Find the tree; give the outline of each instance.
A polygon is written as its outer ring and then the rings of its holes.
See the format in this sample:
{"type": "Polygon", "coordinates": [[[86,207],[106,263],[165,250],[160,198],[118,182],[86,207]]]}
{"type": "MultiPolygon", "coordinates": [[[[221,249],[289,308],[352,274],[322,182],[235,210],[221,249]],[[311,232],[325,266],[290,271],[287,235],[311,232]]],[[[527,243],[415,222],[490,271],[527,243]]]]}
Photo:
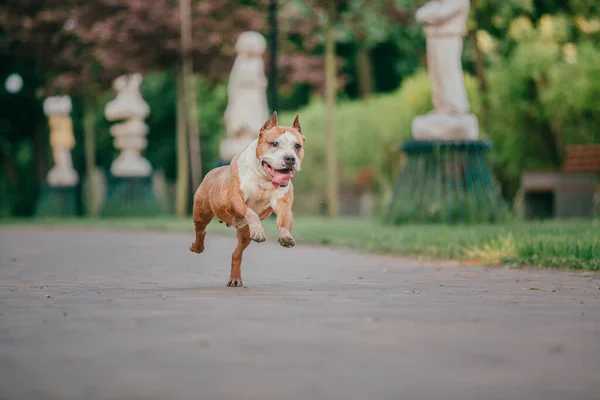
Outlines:
{"type": "Polygon", "coordinates": [[[281,28],[286,39],[281,65],[289,83],[302,83],[311,85],[318,93],[324,94],[326,106],[325,126],[326,148],[327,146],[326,160],[328,180],[327,191],[328,215],[338,216],[338,197],[339,183],[338,158],[336,152],[335,127],[335,105],[338,89],[343,85],[344,77],[339,71],[341,58],[336,56],[336,43],[342,39],[348,42],[359,41],[358,67],[363,96],[367,97],[373,91],[372,74],[370,69],[371,61],[368,54],[369,47],[386,39],[392,25],[406,15],[394,1],[378,0],[371,2],[360,0],[309,0],[289,2],[282,11],[283,23],[281,28]],[[379,26],[373,28],[373,21],[379,26]]]}
{"type": "MultiPolygon", "coordinates": [[[[171,0],[159,0],[151,2],[140,0],[65,0],[9,0],[2,12],[10,23],[7,28],[11,51],[16,48],[26,57],[36,60],[48,73],[47,86],[52,90],[59,84],[65,92],[80,84],[82,95],[88,94],[94,82],[102,89],[109,87],[112,79],[123,73],[140,72],[145,73],[158,70],[176,73],[185,69],[187,74],[200,74],[208,80],[215,82],[223,78],[231,65],[235,40],[243,30],[260,30],[264,25],[263,0],[247,1],[242,5],[232,0],[194,1],[190,8],[190,23],[187,32],[192,34],[187,46],[181,46],[180,15],[179,5],[171,0]],[[183,54],[188,61],[182,64],[183,54]]],[[[193,99],[194,90],[186,91],[195,83],[188,75],[179,90],[180,95],[193,99]]],[[[194,117],[195,105],[189,105],[178,110],[188,109],[186,127],[193,130],[198,118],[194,117]]],[[[194,161],[198,160],[199,144],[195,144],[191,154],[194,161]]],[[[185,179],[185,174],[180,170],[178,179],[185,179]]],[[[195,167],[193,171],[195,177],[201,168],[195,167]]],[[[189,197],[187,191],[179,195],[189,197]]],[[[180,153],[177,157],[188,157],[180,153]]]]}
{"type": "Polygon", "coordinates": [[[490,133],[496,144],[497,150],[493,153],[497,173],[508,197],[512,197],[518,187],[521,172],[526,169],[547,168],[559,168],[562,163],[565,145],[595,143],[600,140],[595,127],[600,119],[596,99],[600,94],[600,87],[596,78],[600,72],[600,48],[597,43],[600,35],[600,22],[594,27],[581,22],[589,16],[570,16],[562,13],[557,15],[547,14],[537,18],[537,24],[525,15],[513,20],[509,30],[509,37],[513,42],[513,49],[508,56],[493,63],[489,68],[491,125],[490,133]]]}
{"type": "MultiPolygon", "coordinates": [[[[362,97],[367,97],[374,90],[371,52],[376,46],[394,38],[409,24],[413,6],[403,0],[334,0],[336,11],[336,18],[332,27],[336,43],[343,43],[357,48],[356,62],[357,77],[362,97]]],[[[288,85],[307,84],[320,95],[324,94],[325,77],[324,58],[326,39],[328,1],[318,0],[294,0],[286,3],[281,12],[281,24],[283,53],[279,64],[288,85]]],[[[336,56],[337,85],[341,88],[349,79],[340,70],[344,62],[342,57],[336,56]]]]}
{"type": "MultiPolygon", "coordinates": [[[[86,15],[95,18],[99,15],[107,15],[104,19],[96,20],[86,34],[89,40],[97,45],[103,64],[110,66],[116,59],[129,66],[130,71],[145,68],[169,70],[180,68],[182,76],[178,80],[178,96],[181,96],[179,111],[185,114],[177,120],[185,123],[187,143],[183,143],[183,137],[179,135],[177,148],[181,151],[188,149],[184,155],[179,153],[178,157],[187,157],[189,153],[193,190],[201,182],[200,145],[198,138],[198,121],[196,113],[195,82],[192,73],[199,73],[211,80],[220,80],[228,70],[231,63],[233,44],[241,31],[259,29],[263,26],[263,19],[259,13],[262,3],[250,3],[244,7],[231,0],[194,2],[191,6],[188,1],[180,1],[180,8],[168,0],[161,0],[150,3],[139,0],[123,3],[107,0],[88,7],[86,15]]],[[[180,169],[178,174],[177,209],[179,216],[187,213],[186,200],[189,196],[187,173],[180,169]]],[[[180,168],[189,168],[185,164],[179,163],[180,168]]],[[[183,129],[177,128],[182,135],[183,129]]]]}
{"type": "Polygon", "coordinates": [[[341,40],[348,43],[355,43],[357,48],[356,61],[357,75],[360,97],[368,98],[374,90],[372,64],[370,53],[373,48],[393,36],[398,27],[407,25],[412,15],[411,9],[402,2],[394,0],[349,0],[340,15],[339,30],[341,34],[341,40]]]}
{"type": "MultiPolygon", "coordinates": [[[[84,45],[75,32],[76,24],[73,11],[78,6],[74,0],[41,2],[33,0],[6,0],[0,7],[4,38],[0,51],[7,58],[28,63],[35,63],[44,68],[34,68],[41,79],[41,95],[47,95],[56,92],[68,93],[75,97],[84,98],[84,114],[88,116],[92,100],[100,87],[96,83],[101,82],[103,77],[98,63],[89,47],[84,45]]],[[[42,138],[47,129],[38,129],[30,130],[35,133],[34,141],[45,145],[34,145],[35,153],[34,159],[37,164],[42,162],[47,170],[46,160],[47,148],[46,138],[42,138]]],[[[84,143],[88,149],[93,148],[89,133],[87,122],[84,129],[85,137],[84,143]]],[[[86,154],[93,160],[93,153],[87,150],[86,154]]],[[[90,163],[86,162],[88,172],[91,173],[90,163]]],[[[79,164],[76,158],[75,165],[79,164]]]]}
{"type": "Polygon", "coordinates": [[[329,183],[327,188],[328,206],[328,213],[330,217],[336,217],[339,213],[339,181],[338,160],[335,139],[335,131],[334,120],[335,116],[336,86],[335,49],[335,40],[334,25],[337,19],[337,4],[333,1],[329,1],[327,8],[326,39],[325,54],[325,75],[326,121],[325,130],[327,151],[326,155],[327,159],[327,163],[328,179],[329,183]]]}

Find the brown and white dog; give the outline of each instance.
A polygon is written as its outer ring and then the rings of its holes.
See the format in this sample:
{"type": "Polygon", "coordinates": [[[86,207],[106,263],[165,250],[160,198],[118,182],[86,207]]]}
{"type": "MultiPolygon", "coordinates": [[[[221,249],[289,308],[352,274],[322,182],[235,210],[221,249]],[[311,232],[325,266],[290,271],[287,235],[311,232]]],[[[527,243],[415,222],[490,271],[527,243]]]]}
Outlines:
{"type": "Polygon", "coordinates": [[[295,241],[291,234],[293,191],[291,180],[295,173],[300,170],[304,152],[303,146],[305,141],[297,114],[291,127],[279,126],[276,111],[260,129],[259,136],[231,161],[230,165],[217,168],[208,173],[194,195],[193,216],[196,237],[195,241],[190,247],[190,252],[203,253],[207,226],[215,216],[226,225],[237,229],[238,244],[232,255],[231,272],[227,287],[242,287],[241,264],[243,251],[247,248],[251,240],[262,242],[266,240],[265,233],[261,222],[274,212],[279,233],[278,242],[285,247],[294,247],[295,241]]]}

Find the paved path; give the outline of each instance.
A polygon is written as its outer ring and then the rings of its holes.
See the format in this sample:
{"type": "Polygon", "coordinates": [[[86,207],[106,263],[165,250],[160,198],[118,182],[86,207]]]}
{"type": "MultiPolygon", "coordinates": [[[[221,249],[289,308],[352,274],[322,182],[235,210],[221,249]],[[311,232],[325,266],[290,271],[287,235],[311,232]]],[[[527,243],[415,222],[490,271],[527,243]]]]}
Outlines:
{"type": "Polygon", "coordinates": [[[266,243],[250,245],[244,264],[245,288],[226,288],[230,256],[235,238],[208,236],[205,255],[193,255],[187,250],[193,235],[61,230],[5,227],[0,229],[0,400],[46,399],[199,400],[423,399],[427,400],[538,399],[600,399],[600,279],[553,271],[531,271],[473,267],[360,254],[348,250],[298,246],[291,250],[277,246],[272,238],[266,243]]]}

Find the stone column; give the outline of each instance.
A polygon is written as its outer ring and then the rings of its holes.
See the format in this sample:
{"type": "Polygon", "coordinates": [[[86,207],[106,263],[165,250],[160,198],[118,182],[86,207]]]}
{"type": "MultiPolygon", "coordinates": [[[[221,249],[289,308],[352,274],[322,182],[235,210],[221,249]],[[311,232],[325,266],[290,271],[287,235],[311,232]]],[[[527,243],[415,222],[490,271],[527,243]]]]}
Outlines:
{"type": "Polygon", "coordinates": [[[107,103],[105,110],[105,115],[108,121],[124,121],[113,125],[109,131],[114,138],[115,147],[122,152],[113,162],[110,169],[112,176],[125,177],[142,177],[151,176],[152,168],[148,161],[140,154],[147,146],[146,136],[148,132],[148,127],[144,121],[150,112],[149,106],[141,96],[140,87],[142,80],[141,74],[122,75],[113,82],[113,87],[117,94],[115,99],[107,103]]]}
{"type": "Polygon", "coordinates": [[[237,40],[236,47],[237,56],[233,65],[228,84],[228,102],[224,117],[227,137],[220,143],[220,154],[221,162],[228,163],[258,136],[260,128],[269,115],[266,92],[267,80],[264,71],[263,55],[266,49],[266,39],[258,32],[249,31],[241,34],[237,40]]]}
{"type": "Polygon", "coordinates": [[[75,145],[75,140],[72,120],[70,114],[72,110],[72,104],[70,96],[52,96],[45,99],[43,103],[43,110],[48,119],[50,134],[50,143],[53,159],[53,165],[47,174],[46,183],[42,189],[36,212],[37,216],[71,216],[76,214],[77,206],[76,207],[77,195],[76,187],[79,181],[79,177],[73,166],[71,151],[75,145]]]}
{"type": "Polygon", "coordinates": [[[108,121],[119,121],[110,128],[110,132],[114,139],[114,145],[121,152],[112,163],[108,177],[107,197],[102,209],[102,216],[150,216],[155,215],[161,211],[154,192],[152,182],[152,166],[141,153],[147,146],[146,136],[148,132],[148,127],[144,120],[150,113],[149,107],[142,97],[140,87],[143,79],[141,74],[135,73],[118,77],[113,83],[113,88],[117,93],[116,98],[108,103],[105,108],[105,115],[108,121]]]}
{"type": "Polygon", "coordinates": [[[72,110],[72,105],[70,97],[66,96],[54,96],[46,98],[43,104],[43,110],[48,119],[50,130],[50,144],[52,151],[54,165],[47,175],[47,181],[50,186],[55,187],[71,187],[76,186],[79,180],[78,174],[73,168],[71,152],[75,145],[72,121],[70,114],[72,110]]]}

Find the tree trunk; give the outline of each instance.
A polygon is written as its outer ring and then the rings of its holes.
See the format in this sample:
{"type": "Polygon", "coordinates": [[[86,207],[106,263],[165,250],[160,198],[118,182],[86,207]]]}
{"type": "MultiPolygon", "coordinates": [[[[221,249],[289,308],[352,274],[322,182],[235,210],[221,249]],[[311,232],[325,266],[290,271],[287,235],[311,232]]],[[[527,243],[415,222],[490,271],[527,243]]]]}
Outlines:
{"type": "Polygon", "coordinates": [[[325,129],[326,141],[326,151],[327,173],[328,182],[327,189],[328,213],[329,217],[334,217],[338,216],[339,210],[338,174],[337,151],[335,141],[335,132],[334,121],[335,117],[336,79],[334,24],[336,13],[335,1],[329,1],[327,9],[326,43],[325,46],[325,71],[326,123],[325,129]]]}
{"type": "Polygon", "coordinates": [[[94,121],[95,117],[94,112],[94,103],[88,98],[84,103],[84,132],[85,160],[87,188],[86,199],[88,215],[95,217],[96,213],[95,204],[97,199],[97,195],[94,184],[93,179],[94,170],[96,165],[96,138],[94,128],[94,121]]]}
{"type": "Polygon", "coordinates": [[[558,143],[559,142],[555,133],[550,125],[546,120],[540,124],[539,129],[540,134],[541,132],[541,137],[548,152],[548,155],[552,164],[555,168],[559,168],[562,163],[562,159],[561,154],[558,143]]]}
{"type": "MultiPolygon", "coordinates": [[[[532,115],[527,118],[531,121],[526,125],[530,127],[532,132],[539,132],[540,138],[547,152],[548,157],[553,166],[557,168],[560,167],[562,160],[561,154],[559,146],[559,141],[549,121],[545,120],[540,120],[532,115]]],[[[543,79],[535,80],[532,79],[529,84],[528,90],[529,100],[531,104],[535,104],[539,110],[543,109],[540,98],[540,87],[543,87],[544,83],[543,79]]]]}
{"type": "Polygon", "coordinates": [[[371,61],[371,57],[368,49],[364,43],[359,43],[359,47],[357,53],[356,64],[359,88],[360,97],[366,99],[370,97],[373,91],[373,75],[371,61]]]}
{"type": "Polygon", "coordinates": [[[182,57],[182,64],[185,116],[186,124],[189,136],[189,153],[191,173],[192,190],[199,186],[202,176],[201,147],[199,133],[197,106],[196,80],[193,71],[193,64],[190,52],[192,45],[191,14],[191,9],[190,0],[180,0],[181,35],[182,57]]]}
{"type": "Polygon", "coordinates": [[[35,163],[36,180],[40,183],[44,182],[48,170],[47,165],[48,158],[47,155],[48,153],[46,135],[47,137],[47,130],[41,127],[37,127],[33,139],[33,147],[35,163]]]}
{"type": "Polygon", "coordinates": [[[189,176],[188,139],[187,135],[185,111],[185,100],[184,81],[183,74],[178,74],[177,79],[177,105],[176,112],[177,116],[176,137],[177,171],[175,202],[176,215],[182,217],[187,215],[188,204],[189,176]]]}
{"type": "Polygon", "coordinates": [[[269,94],[269,101],[271,112],[277,111],[278,107],[278,71],[277,67],[278,45],[278,39],[277,0],[270,0],[269,7],[269,17],[270,33],[269,38],[270,46],[269,69],[269,88],[268,86],[269,94]]]}
{"type": "Polygon", "coordinates": [[[17,165],[15,158],[15,153],[9,151],[4,154],[4,165],[8,181],[12,188],[16,190],[19,185],[19,177],[17,165]]]}

